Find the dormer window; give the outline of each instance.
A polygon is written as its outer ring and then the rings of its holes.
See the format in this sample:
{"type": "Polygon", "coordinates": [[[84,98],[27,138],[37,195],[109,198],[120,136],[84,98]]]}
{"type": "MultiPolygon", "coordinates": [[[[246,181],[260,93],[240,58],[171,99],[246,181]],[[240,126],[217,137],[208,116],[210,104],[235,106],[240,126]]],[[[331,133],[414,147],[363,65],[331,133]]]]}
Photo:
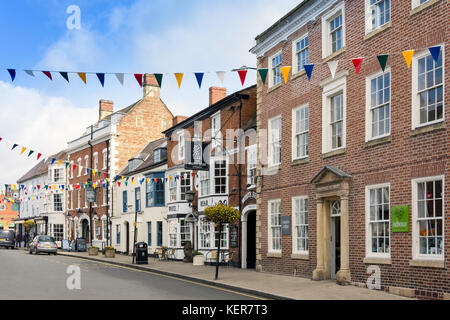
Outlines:
{"type": "Polygon", "coordinates": [[[159,148],[154,150],[154,163],[157,163],[166,159],[167,157],[167,149],[163,148],[159,148]]]}

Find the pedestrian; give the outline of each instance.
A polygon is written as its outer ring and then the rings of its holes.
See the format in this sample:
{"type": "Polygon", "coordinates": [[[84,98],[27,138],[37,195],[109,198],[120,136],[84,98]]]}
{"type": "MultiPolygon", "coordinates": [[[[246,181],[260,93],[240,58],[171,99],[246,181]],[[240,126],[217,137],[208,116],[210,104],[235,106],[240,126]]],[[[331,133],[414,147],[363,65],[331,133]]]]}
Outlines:
{"type": "Polygon", "coordinates": [[[15,247],[19,247],[19,248],[21,247],[21,243],[22,239],[20,238],[22,238],[20,233],[17,233],[16,238],[16,240],[15,247]]]}
{"type": "Polygon", "coordinates": [[[28,248],[28,233],[25,233],[24,237],[23,241],[24,239],[24,247],[28,248]]]}

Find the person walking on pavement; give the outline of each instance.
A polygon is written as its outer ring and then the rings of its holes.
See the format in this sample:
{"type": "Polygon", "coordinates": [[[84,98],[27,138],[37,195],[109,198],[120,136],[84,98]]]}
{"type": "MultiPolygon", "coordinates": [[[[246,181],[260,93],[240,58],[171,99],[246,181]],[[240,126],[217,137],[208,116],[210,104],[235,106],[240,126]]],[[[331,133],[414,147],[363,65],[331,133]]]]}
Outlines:
{"type": "Polygon", "coordinates": [[[20,249],[21,245],[22,238],[20,233],[18,233],[17,232],[16,237],[15,247],[19,247],[20,249]]]}

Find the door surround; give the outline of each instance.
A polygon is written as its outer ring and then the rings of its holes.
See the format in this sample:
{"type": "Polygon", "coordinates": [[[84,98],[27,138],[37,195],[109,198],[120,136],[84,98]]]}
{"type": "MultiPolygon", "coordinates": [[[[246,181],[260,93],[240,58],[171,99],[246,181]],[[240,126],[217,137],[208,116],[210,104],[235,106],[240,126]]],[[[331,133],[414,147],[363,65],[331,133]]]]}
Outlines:
{"type": "Polygon", "coordinates": [[[313,280],[318,280],[331,279],[331,227],[330,204],[332,200],[339,200],[341,205],[340,231],[341,233],[340,242],[341,250],[340,269],[336,275],[336,279],[337,283],[344,285],[350,284],[349,253],[349,230],[348,209],[349,185],[352,177],[338,168],[326,166],[311,181],[315,188],[316,194],[316,242],[317,264],[316,268],[313,272],[313,280]]]}
{"type": "Polygon", "coordinates": [[[248,239],[247,232],[247,227],[248,215],[251,211],[255,211],[255,216],[257,207],[256,204],[252,204],[245,207],[242,212],[241,217],[241,234],[242,238],[241,245],[241,268],[246,270],[247,266],[247,243],[248,239]]]}

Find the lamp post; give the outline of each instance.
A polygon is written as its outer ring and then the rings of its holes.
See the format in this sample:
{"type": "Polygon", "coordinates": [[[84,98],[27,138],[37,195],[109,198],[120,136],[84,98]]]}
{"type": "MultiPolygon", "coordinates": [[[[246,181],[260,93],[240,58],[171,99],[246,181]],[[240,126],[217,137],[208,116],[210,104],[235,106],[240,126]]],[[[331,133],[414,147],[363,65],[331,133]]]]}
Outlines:
{"type": "MultiPolygon", "coordinates": [[[[186,192],[185,197],[186,201],[189,203],[189,207],[193,208],[192,209],[192,218],[188,217],[190,219],[185,219],[185,223],[192,223],[192,242],[191,249],[196,250],[197,248],[198,247],[194,244],[195,230],[195,223],[197,220],[197,214],[198,213],[194,212],[197,208],[192,205],[192,203],[194,200],[195,195],[195,191],[190,190],[186,192]]],[[[192,256],[192,251],[189,254],[189,261],[192,256]]]]}

